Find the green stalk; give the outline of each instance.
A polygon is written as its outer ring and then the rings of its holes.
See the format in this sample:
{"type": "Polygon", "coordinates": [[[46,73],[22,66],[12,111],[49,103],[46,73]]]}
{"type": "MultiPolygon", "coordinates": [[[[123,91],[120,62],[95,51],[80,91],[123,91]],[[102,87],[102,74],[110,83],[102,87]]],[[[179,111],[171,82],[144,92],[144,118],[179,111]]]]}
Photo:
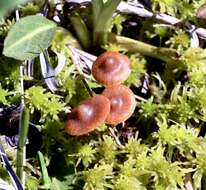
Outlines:
{"type": "Polygon", "coordinates": [[[177,61],[179,56],[177,51],[175,49],[167,48],[163,48],[154,46],[140,41],[131,39],[131,38],[110,34],[109,37],[109,43],[115,43],[122,48],[127,50],[132,53],[138,52],[139,53],[143,55],[151,57],[162,60],[163,61],[172,63],[177,61]]]}
{"type": "Polygon", "coordinates": [[[99,46],[103,45],[107,43],[108,35],[108,31],[109,25],[111,21],[113,15],[116,10],[117,7],[121,1],[122,0],[107,0],[106,3],[103,3],[103,0],[92,0],[93,18],[93,42],[95,46],[99,46]]]}
{"type": "Polygon", "coordinates": [[[72,14],[69,18],[75,31],[80,42],[82,46],[86,49],[88,49],[90,47],[91,43],[90,39],[90,35],[86,25],[82,18],[76,13],[74,14],[72,14]]]}
{"type": "Polygon", "coordinates": [[[48,172],[46,166],[46,165],[43,154],[42,154],[39,150],[37,154],[40,166],[42,175],[42,181],[43,185],[40,187],[44,189],[49,189],[51,185],[51,180],[48,174],[48,172]]]}
{"type": "Polygon", "coordinates": [[[19,124],[19,131],[20,129],[19,136],[20,134],[17,149],[16,169],[16,173],[17,175],[20,179],[23,185],[25,183],[25,179],[24,168],[26,164],[25,152],[26,142],[28,134],[29,126],[29,110],[24,106],[23,110],[22,110],[20,119],[19,124]]]}

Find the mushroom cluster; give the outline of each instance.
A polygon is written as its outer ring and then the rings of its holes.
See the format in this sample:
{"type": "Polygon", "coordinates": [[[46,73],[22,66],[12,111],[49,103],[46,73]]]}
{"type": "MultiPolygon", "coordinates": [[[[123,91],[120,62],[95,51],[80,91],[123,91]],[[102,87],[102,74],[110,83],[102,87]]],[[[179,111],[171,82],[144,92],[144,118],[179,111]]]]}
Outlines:
{"type": "Polygon", "coordinates": [[[126,120],[133,114],[136,104],[134,94],[127,86],[120,84],[127,79],[131,71],[130,64],[128,57],[117,52],[105,52],[99,56],[93,64],[92,69],[92,74],[95,79],[105,87],[105,89],[101,95],[96,95],[82,102],[68,114],[65,126],[65,130],[68,134],[77,136],[86,134],[91,131],[97,128],[101,124],[105,122],[106,124],[116,125],[126,120]]]}

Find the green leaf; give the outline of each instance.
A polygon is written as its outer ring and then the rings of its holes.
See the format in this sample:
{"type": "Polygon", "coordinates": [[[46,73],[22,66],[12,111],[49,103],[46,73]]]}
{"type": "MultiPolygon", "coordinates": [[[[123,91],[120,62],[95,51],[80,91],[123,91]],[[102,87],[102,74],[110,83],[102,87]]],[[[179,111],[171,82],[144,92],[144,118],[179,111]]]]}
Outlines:
{"type": "Polygon", "coordinates": [[[57,178],[53,177],[52,180],[51,186],[51,190],[68,190],[68,188],[71,189],[65,184],[67,183],[64,183],[58,180],[57,178]]]}
{"type": "Polygon", "coordinates": [[[94,12],[93,10],[93,15],[94,19],[93,17],[94,23],[98,23],[97,22],[99,19],[98,15],[99,16],[101,12],[101,10],[102,10],[104,5],[102,0],[92,0],[92,4],[94,12]]]}
{"type": "Polygon", "coordinates": [[[17,5],[18,5],[19,1],[20,0],[1,0],[0,3],[0,17],[1,19],[4,15],[5,16],[6,13],[12,9],[17,5]]]}
{"type": "Polygon", "coordinates": [[[37,152],[40,168],[41,168],[42,178],[43,187],[49,187],[51,184],[51,180],[48,174],[47,168],[43,154],[39,151],[38,150],[38,154],[37,152]]]}
{"type": "Polygon", "coordinates": [[[77,14],[73,14],[69,17],[73,27],[79,40],[83,47],[87,49],[89,48],[91,43],[90,36],[88,29],[84,21],[79,14],[75,13],[77,14]]]}
{"type": "Polygon", "coordinates": [[[110,23],[114,12],[121,1],[122,0],[114,0],[116,1],[110,0],[106,1],[106,3],[103,2],[103,0],[92,0],[93,14],[94,19],[93,26],[94,27],[93,32],[94,43],[95,45],[99,45],[106,44],[107,40],[107,34],[109,27],[109,23],[110,23]],[[101,23],[100,20],[99,20],[101,17],[101,23]]]}
{"type": "Polygon", "coordinates": [[[6,56],[21,60],[31,59],[36,57],[45,49],[50,45],[54,35],[56,26],[54,22],[50,21],[44,17],[40,16],[28,16],[21,19],[12,27],[5,40],[3,54],[6,56]]]}

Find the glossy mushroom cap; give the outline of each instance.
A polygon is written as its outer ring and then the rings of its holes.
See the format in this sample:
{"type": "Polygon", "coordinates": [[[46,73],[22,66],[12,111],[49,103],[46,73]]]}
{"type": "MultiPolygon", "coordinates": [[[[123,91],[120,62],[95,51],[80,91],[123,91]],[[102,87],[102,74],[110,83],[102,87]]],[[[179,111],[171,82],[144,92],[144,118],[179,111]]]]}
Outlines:
{"type": "Polygon", "coordinates": [[[69,113],[66,121],[65,130],[68,134],[76,136],[83,135],[88,133],[96,128],[105,121],[106,118],[110,111],[110,101],[104,96],[100,95],[96,95],[96,96],[90,98],[82,102],[69,113]]]}
{"type": "Polygon", "coordinates": [[[113,86],[105,89],[102,94],[103,96],[107,97],[110,101],[111,105],[110,112],[106,119],[106,123],[114,125],[118,124],[128,119],[133,113],[136,106],[135,98],[133,92],[127,87],[123,85],[116,85],[118,86],[113,86]]]}
{"type": "Polygon", "coordinates": [[[92,74],[93,76],[97,81],[105,86],[110,86],[119,84],[126,80],[130,74],[131,70],[130,65],[130,61],[127,56],[121,54],[117,52],[105,52],[99,56],[93,64],[92,69],[92,74]]]}

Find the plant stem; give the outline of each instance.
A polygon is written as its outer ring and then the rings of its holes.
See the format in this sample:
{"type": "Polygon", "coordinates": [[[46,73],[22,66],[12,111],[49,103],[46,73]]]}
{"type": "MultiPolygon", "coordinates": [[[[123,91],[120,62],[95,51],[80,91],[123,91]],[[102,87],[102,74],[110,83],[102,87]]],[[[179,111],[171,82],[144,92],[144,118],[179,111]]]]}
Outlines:
{"type": "MultiPolygon", "coordinates": [[[[25,108],[24,95],[24,84],[23,71],[26,61],[20,65],[20,86],[21,104],[21,116],[19,122],[19,137],[17,149],[16,169],[17,176],[20,178],[23,188],[25,187],[26,178],[24,170],[24,168],[26,164],[26,142],[28,134],[29,122],[29,113],[28,109],[25,108]]],[[[19,12],[20,11],[16,10],[16,21],[18,21],[20,17],[19,16],[19,12]]]]}
{"type": "Polygon", "coordinates": [[[42,187],[46,188],[44,189],[49,189],[51,184],[51,180],[48,174],[48,173],[45,162],[43,154],[42,154],[39,150],[37,154],[40,166],[42,175],[42,180],[43,184],[42,187]]]}
{"type": "Polygon", "coordinates": [[[80,75],[81,77],[82,75],[82,80],[83,84],[91,97],[94,96],[94,92],[92,90],[89,86],[86,80],[83,72],[79,64],[80,58],[79,60],[79,56],[71,46],[68,46],[68,47],[71,52],[71,58],[76,67],[77,70],[80,75]]]}
{"type": "Polygon", "coordinates": [[[24,66],[26,62],[26,61],[20,65],[20,90],[21,100],[21,104],[22,108],[23,108],[25,104],[24,99],[24,81],[23,72],[24,66]]]}
{"type": "Polygon", "coordinates": [[[118,44],[121,48],[125,49],[132,53],[133,53],[137,52],[146,56],[147,56],[162,60],[163,61],[172,63],[177,61],[179,56],[177,51],[175,49],[167,48],[163,48],[154,46],[140,41],[131,39],[131,38],[110,34],[109,37],[109,42],[118,44]]]}
{"type": "Polygon", "coordinates": [[[107,43],[108,35],[108,31],[110,22],[114,13],[115,12],[117,7],[121,1],[122,0],[107,0],[104,4],[103,0],[92,0],[93,18],[93,40],[94,46],[99,46],[103,45],[107,43]]]}
{"type": "Polygon", "coordinates": [[[25,186],[25,175],[24,168],[26,164],[26,142],[28,134],[29,126],[29,110],[24,106],[22,111],[21,113],[21,117],[19,123],[19,139],[17,149],[16,169],[17,176],[19,177],[22,183],[23,187],[25,186]]]}

